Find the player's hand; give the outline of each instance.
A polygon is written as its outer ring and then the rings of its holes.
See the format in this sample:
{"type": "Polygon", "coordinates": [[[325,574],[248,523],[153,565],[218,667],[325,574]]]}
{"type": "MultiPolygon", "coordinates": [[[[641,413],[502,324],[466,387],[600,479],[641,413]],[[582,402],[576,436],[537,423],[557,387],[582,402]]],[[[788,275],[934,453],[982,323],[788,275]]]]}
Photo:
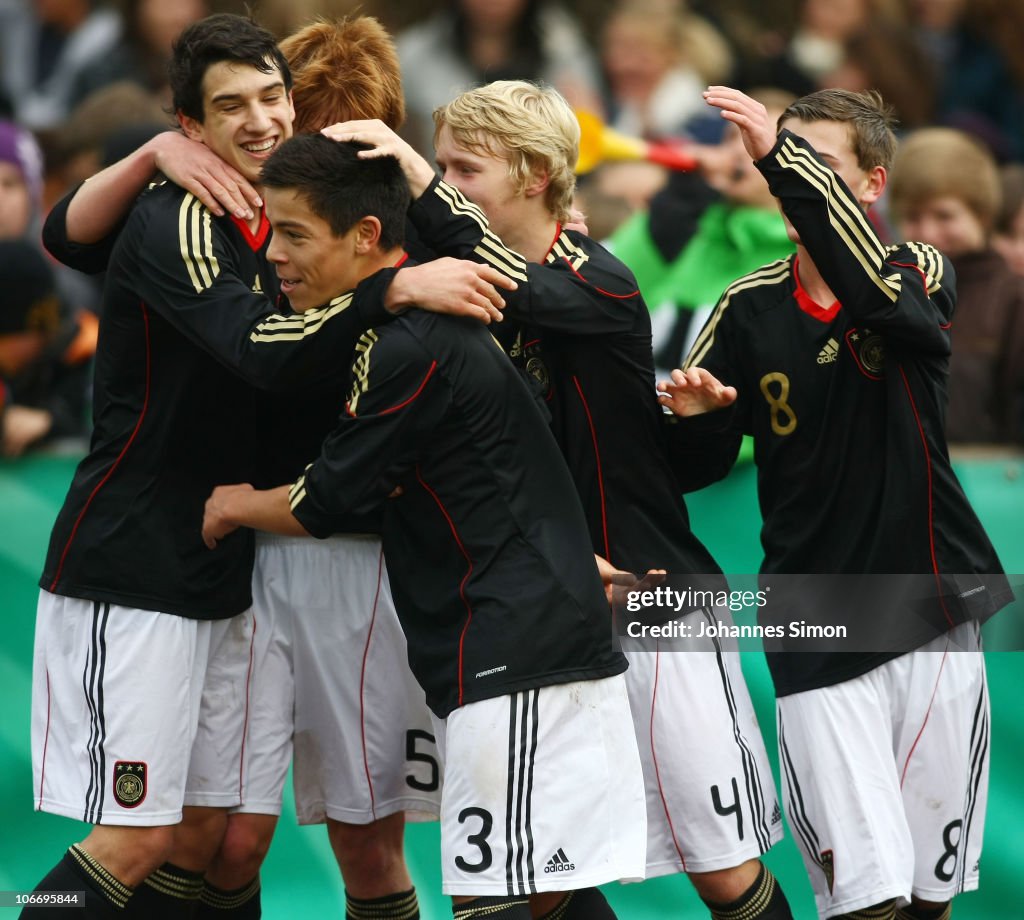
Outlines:
{"type": "Polygon", "coordinates": [[[739,127],[745,148],[753,160],[760,160],[772,150],[776,142],[776,130],[769,117],[765,106],[738,90],[722,86],[710,86],[703,94],[706,103],[719,109],[723,118],[735,124],[739,127]]]}
{"type": "Polygon", "coordinates": [[[576,231],[585,235],[589,235],[589,229],[586,220],[586,216],[583,211],[576,207],[572,206],[569,213],[569,218],[563,226],[564,229],[576,231]]]}
{"type": "Polygon", "coordinates": [[[235,501],[239,496],[250,494],[255,491],[252,485],[245,483],[229,485],[217,486],[206,501],[202,529],[202,535],[205,545],[210,549],[214,549],[219,541],[237,529],[239,525],[233,521],[232,509],[235,501]]]}
{"type": "Polygon", "coordinates": [[[389,286],[385,298],[385,306],[393,312],[412,306],[439,313],[471,317],[487,324],[493,321],[501,321],[505,302],[499,289],[515,290],[518,284],[488,265],[445,257],[433,261],[400,269],[389,286]]]}
{"type": "Polygon", "coordinates": [[[610,606],[614,607],[624,605],[628,592],[639,590],[649,590],[662,582],[666,575],[665,569],[651,569],[644,575],[639,577],[633,573],[618,569],[600,555],[595,554],[598,571],[605,589],[605,594],[610,606]]]}
{"type": "Polygon", "coordinates": [[[368,145],[372,148],[358,153],[361,160],[391,155],[397,159],[406,175],[414,199],[420,197],[436,176],[434,169],[415,149],[381,121],[376,120],[357,120],[339,123],[323,128],[320,133],[338,142],[356,141],[368,145]]]}
{"type": "Polygon", "coordinates": [[[0,444],[3,456],[16,457],[24,453],[26,449],[49,433],[53,424],[53,415],[47,410],[14,404],[8,406],[0,417],[0,444]]]}
{"type": "Polygon", "coordinates": [[[195,195],[205,206],[218,216],[229,213],[240,219],[249,220],[262,205],[262,200],[252,185],[236,170],[225,162],[208,147],[173,131],[160,134],[149,142],[154,147],[154,158],[157,169],[178,185],[195,195]]]}
{"type": "Polygon", "coordinates": [[[735,387],[724,385],[708,371],[702,368],[696,367],[685,370],[676,369],[671,372],[671,381],[662,381],[657,384],[659,402],[670,409],[676,416],[687,417],[715,411],[730,405],[737,399],[737,392],[735,387]]]}

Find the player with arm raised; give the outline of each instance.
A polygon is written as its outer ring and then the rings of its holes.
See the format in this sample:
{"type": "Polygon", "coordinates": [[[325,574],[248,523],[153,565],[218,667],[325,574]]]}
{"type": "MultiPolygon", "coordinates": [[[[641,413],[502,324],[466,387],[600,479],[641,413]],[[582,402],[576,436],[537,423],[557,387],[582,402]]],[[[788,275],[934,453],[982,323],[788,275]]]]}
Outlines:
{"type": "MultiPolygon", "coordinates": [[[[698,367],[737,389],[732,429],[754,435],[766,575],[892,575],[931,587],[913,610],[879,602],[852,611],[859,626],[896,640],[845,652],[820,649],[768,654],[776,694],[786,807],[823,917],[946,918],[954,894],[977,886],[988,771],[988,703],[978,626],[1012,598],[998,559],[951,468],[943,431],[955,281],[948,259],[929,245],[913,243],[881,244],[865,214],[883,192],[896,143],[890,114],[878,95],[826,89],[793,102],[773,126],[761,105],[733,88],[711,87],[705,98],[742,131],[746,146],[779,201],[798,254],[745,276],[727,289],[674,382],[662,385],[667,406],[700,390],[698,367]]],[[[838,578],[816,582],[823,594],[790,598],[820,622],[848,624],[845,584],[838,578]]],[[[720,441],[735,446],[735,434],[720,441]]]]}

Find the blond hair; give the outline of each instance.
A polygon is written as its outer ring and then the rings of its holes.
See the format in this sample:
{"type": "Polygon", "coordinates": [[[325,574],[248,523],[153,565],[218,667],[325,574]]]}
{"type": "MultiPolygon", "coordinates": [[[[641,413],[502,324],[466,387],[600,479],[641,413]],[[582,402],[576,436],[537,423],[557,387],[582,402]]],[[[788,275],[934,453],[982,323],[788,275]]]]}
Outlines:
{"type": "Polygon", "coordinates": [[[956,129],[938,127],[916,130],[901,142],[890,175],[889,189],[892,212],[899,218],[908,210],[939,197],[953,197],[963,202],[981,223],[987,233],[991,232],[1000,208],[1001,192],[998,168],[992,155],[978,142],[968,135],[956,129]]]}
{"type": "Polygon", "coordinates": [[[450,103],[436,109],[433,114],[435,126],[434,138],[435,146],[441,130],[447,128],[457,144],[477,154],[499,156],[508,162],[509,174],[520,194],[536,176],[547,174],[549,181],[545,194],[545,205],[556,220],[567,221],[571,209],[576,179],[574,169],[578,158],[580,131],[578,121],[567,101],[553,88],[522,81],[497,81],[463,93],[450,103]]]}
{"type": "Polygon", "coordinates": [[[337,122],[361,119],[379,119],[393,129],[398,129],[404,120],[405,110],[398,55],[391,37],[378,20],[370,16],[359,16],[333,21],[320,18],[283,40],[279,46],[288,62],[293,78],[293,96],[296,113],[294,133],[310,133],[337,122]]]}

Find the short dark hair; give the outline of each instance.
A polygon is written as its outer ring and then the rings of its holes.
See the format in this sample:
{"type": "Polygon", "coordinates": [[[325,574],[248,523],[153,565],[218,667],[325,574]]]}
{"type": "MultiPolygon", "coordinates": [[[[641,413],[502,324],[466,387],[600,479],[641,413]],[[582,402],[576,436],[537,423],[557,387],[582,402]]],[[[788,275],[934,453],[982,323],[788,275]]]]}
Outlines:
{"type": "Polygon", "coordinates": [[[335,236],[343,236],[364,216],[376,216],[381,223],[380,247],[387,250],[404,243],[405,220],[410,198],[408,182],[397,159],[389,156],[361,160],[356,154],[368,146],[357,142],[336,142],[320,134],[297,135],[284,143],[270,157],[262,169],[259,182],[268,188],[293,189],[306,201],[313,212],[327,223],[335,236]]]}
{"type": "Polygon", "coordinates": [[[804,122],[830,121],[848,124],[853,149],[860,168],[867,171],[879,165],[890,169],[895,155],[897,143],[894,131],[896,120],[892,108],[886,104],[879,93],[873,90],[861,93],[842,89],[831,88],[817,91],[798,99],[789,105],[776,122],[780,128],[787,119],[794,118],[804,122]]]}
{"type": "Polygon", "coordinates": [[[232,61],[249,65],[264,73],[280,72],[287,92],[292,89],[292,77],[286,60],[278,47],[274,36],[248,18],[233,14],[214,14],[187,27],[174,43],[172,58],[168,70],[174,109],[202,124],[204,119],[203,98],[203,79],[210,66],[223,61],[232,61]]]}

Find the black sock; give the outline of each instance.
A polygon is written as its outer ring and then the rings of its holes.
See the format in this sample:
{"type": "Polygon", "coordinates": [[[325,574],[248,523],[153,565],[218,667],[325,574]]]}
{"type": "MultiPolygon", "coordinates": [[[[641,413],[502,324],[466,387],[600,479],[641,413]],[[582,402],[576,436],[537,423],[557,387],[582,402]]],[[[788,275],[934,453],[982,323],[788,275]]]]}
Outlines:
{"type": "Polygon", "coordinates": [[[950,920],[952,913],[952,902],[948,902],[936,908],[924,908],[916,906],[912,903],[895,911],[895,920],[950,920]]]}
{"type": "Polygon", "coordinates": [[[183,869],[170,863],[166,863],[149,875],[136,889],[125,917],[139,917],[148,920],[174,920],[178,918],[190,918],[203,886],[202,874],[183,869]]]}
{"type": "Polygon", "coordinates": [[[759,875],[752,885],[736,900],[727,904],[721,904],[705,901],[713,920],[792,920],[792,913],[787,900],[775,877],[765,866],[761,863],[759,875]]]}
{"type": "Polygon", "coordinates": [[[262,915],[260,878],[258,874],[249,884],[236,889],[228,890],[219,888],[205,881],[194,915],[195,920],[258,920],[262,915]]]}
{"type": "Polygon", "coordinates": [[[869,906],[864,908],[841,915],[833,920],[892,920],[896,917],[895,898],[878,904],[869,906]]]}
{"type": "MultiPolygon", "coordinates": [[[[124,909],[132,894],[132,889],[120,882],[82,849],[76,845],[70,848],[58,863],[37,885],[34,892],[83,892],[78,906],[86,912],[72,915],[84,918],[119,918],[125,915],[124,909]]],[[[22,910],[20,916],[34,920],[66,920],[71,915],[67,906],[29,905],[22,910]]]]}
{"type": "Polygon", "coordinates": [[[616,915],[599,889],[593,887],[569,892],[557,906],[538,920],[615,920],[616,915]]]}
{"type": "Polygon", "coordinates": [[[415,888],[404,891],[370,899],[354,898],[346,892],[346,920],[419,920],[420,915],[415,888]]]}
{"type": "Polygon", "coordinates": [[[513,920],[531,920],[532,917],[527,897],[510,896],[508,897],[477,897],[470,901],[457,904],[453,904],[453,920],[513,920]]]}

